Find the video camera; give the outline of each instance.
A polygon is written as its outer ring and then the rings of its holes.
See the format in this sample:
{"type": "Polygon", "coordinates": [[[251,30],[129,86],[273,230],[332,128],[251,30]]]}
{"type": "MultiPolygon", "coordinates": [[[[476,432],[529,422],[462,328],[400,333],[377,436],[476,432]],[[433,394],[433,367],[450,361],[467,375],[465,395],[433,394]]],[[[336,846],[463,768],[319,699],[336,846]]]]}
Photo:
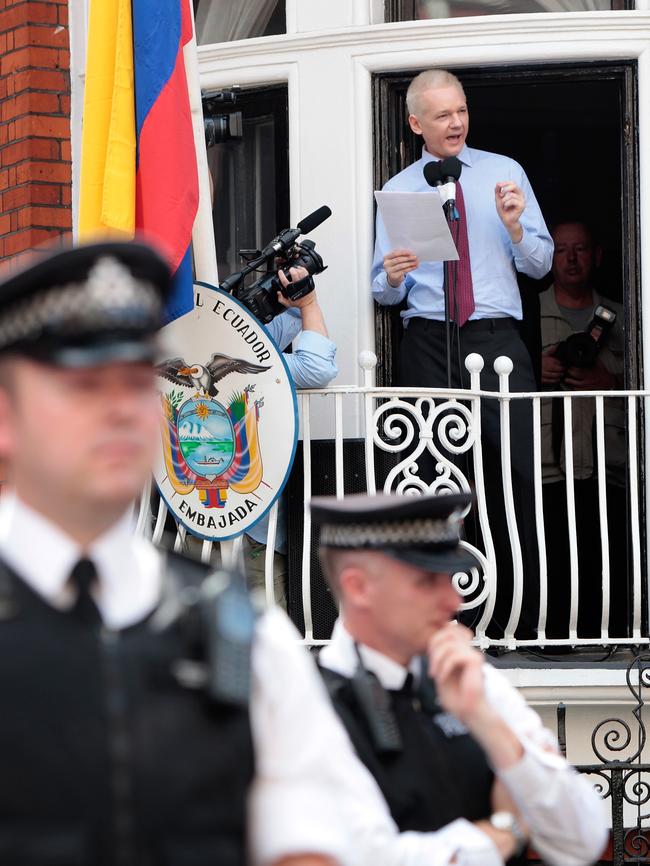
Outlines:
{"type": "Polygon", "coordinates": [[[596,307],[592,320],[584,331],[573,334],[557,345],[554,355],[566,367],[590,368],[594,366],[599,352],[616,320],[616,312],[602,303],[596,307]]]}
{"type": "Polygon", "coordinates": [[[326,269],[322,258],[315,250],[315,242],[306,239],[296,244],[298,238],[314,229],[331,215],[330,207],[322,206],[299,222],[296,228],[285,229],[261,251],[240,250],[240,256],[248,261],[244,268],[221,283],[219,289],[230,293],[238,300],[263,324],[267,324],[286,308],[276,299],[278,291],[291,301],[298,300],[314,290],[313,275],[320,273],[326,269]],[[286,288],[281,283],[278,274],[281,269],[289,280],[291,267],[305,267],[309,276],[289,283],[286,288]],[[243,286],[244,276],[259,269],[262,265],[266,265],[266,273],[250,286],[243,286]]]}
{"type": "Polygon", "coordinates": [[[237,103],[237,92],[233,89],[209,92],[202,95],[202,102],[204,117],[204,128],[206,147],[209,148],[217,144],[232,140],[239,140],[243,138],[243,115],[241,111],[232,111],[228,113],[217,113],[221,108],[237,103]]]}

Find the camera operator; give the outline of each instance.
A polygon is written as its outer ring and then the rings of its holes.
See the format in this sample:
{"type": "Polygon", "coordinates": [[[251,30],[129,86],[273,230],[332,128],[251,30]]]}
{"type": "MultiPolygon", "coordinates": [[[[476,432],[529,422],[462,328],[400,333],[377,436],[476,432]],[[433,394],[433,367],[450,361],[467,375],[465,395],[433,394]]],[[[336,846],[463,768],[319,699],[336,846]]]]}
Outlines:
{"type": "MultiPolygon", "coordinates": [[[[623,387],[624,360],[623,305],[602,297],[595,289],[595,276],[602,259],[602,251],[588,226],[582,221],[562,221],[554,227],[553,284],[540,295],[542,354],[542,385],[544,389],[573,391],[618,389],[623,387]],[[600,320],[602,311],[606,317],[616,314],[613,323],[604,330],[597,343],[590,344],[593,323],[600,320]],[[591,351],[580,357],[580,338],[591,351]]],[[[600,580],[601,568],[595,430],[596,400],[580,398],[572,402],[573,469],[580,576],[580,604],[578,633],[585,638],[600,635],[601,601],[600,580]]],[[[566,495],[566,468],[562,401],[556,399],[542,401],[542,462],[550,599],[547,635],[554,637],[568,637],[569,566],[566,495]]],[[[616,566],[614,577],[621,583],[612,594],[610,628],[625,629],[624,563],[625,559],[625,420],[623,400],[607,398],[605,402],[605,446],[610,552],[610,562],[616,566]]]]}
{"type": "MultiPolygon", "coordinates": [[[[297,388],[314,388],[325,387],[338,373],[335,361],[336,345],[329,337],[315,289],[301,298],[292,302],[279,291],[277,297],[279,303],[287,309],[265,326],[279,347],[283,350],[298,338],[291,353],[284,355],[290,374],[297,388]]],[[[265,555],[269,517],[265,516],[247,530],[244,540],[244,553],[249,584],[253,587],[264,587],[265,555]]],[[[286,608],[286,514],[282,497],[279,506],[273,569],[275,597],[276,603],[286,608]]],[[[292,267],[289,272],[292,283],[309,275],[305,267],[292,267]]],[[[278,278],[285,288],[290,284],[283,271],[279,269],[278,278]]]]}

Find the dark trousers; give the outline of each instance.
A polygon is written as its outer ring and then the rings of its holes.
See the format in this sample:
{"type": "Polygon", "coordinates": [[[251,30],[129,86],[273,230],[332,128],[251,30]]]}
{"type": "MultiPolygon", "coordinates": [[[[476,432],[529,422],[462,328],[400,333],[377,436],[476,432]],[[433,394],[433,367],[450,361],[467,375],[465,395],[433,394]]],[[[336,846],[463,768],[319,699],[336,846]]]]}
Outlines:
{"type": "MultiPolygon", "coordinates": [[[[518,530],[522,551],[524,582],[524,599],[517,636],[522,639],[535,637],[539,610],[539,571],[534,512],[532,429],[532,408],[529,401],[520,400],[510,402],[510,432],[512,477],[518,530]]],[[[536,391],[536,384],[529,354],[520,336],[518,322],[509,318],[471,321],[456,331],[451,356],[451,387],[470,387],[470,377],[464,365],[465,357],[471,353],[479,353],[485,361],[481,376],[482,390],[499,391],[498,377],[493,368],[494,360],[501,355],[509,356],[514,366],[508,382],[510,391],[536,391]]],[[[497,562],[497,599],[489,635],[499,638],[508,619],[512,598],[513,579],[512,556],[505,514],[500,452],[500,412],[498,399],[484,399],[482,403],[481,421],[487,506],[497,562]]],[[[427,388],[447,386],[447,361],[444,323],[416,317],[409,320],[400,349],[398,368],[398,385],[427,388]]],[[[420,476],[429,483],[436,475],[434,461],[425,459],[419,464],[420,476]]],[[[468,521],[466,530],[469,542],[481,545],[477,523],[468,521]]],[[[469,462],[458,465],[469,478],[469,462]]]]}
{"type": "MultiPolygon", "coordinates": [[[[600,637],[602,602],[602,577],[601,542],[597,479],[590,478],[574,481],[575,516],[578,562],[578,636],[584,638],[600,637]]],[[[543,485],[549,603],[546,633],[551,638],[567,638],[569,634],[570,590],[570,570],[566,486],[564,480],[543,485]]],[[[631,592],[629,584],[628,548],[627,493],[625,488],[606,484],[610,574],[610,609],[609,624],[611,637],[625,637],[628,633],[628,621],[631,592]]]]}

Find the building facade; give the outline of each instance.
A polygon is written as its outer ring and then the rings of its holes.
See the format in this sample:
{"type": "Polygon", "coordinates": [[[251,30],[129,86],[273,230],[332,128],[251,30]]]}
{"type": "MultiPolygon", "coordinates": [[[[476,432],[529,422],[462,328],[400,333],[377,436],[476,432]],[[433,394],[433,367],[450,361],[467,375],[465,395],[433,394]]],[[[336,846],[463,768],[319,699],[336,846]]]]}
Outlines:
{"type": "Polygon", "coordinates": [[[0,180],[2,207],[0,217],[0,262],[16,265],[27,251],[41,243],[67,236],[72,230],[71,186],[72,172],[70,133],[70,61],[67,0],[38,0],[34,2],[16,2],[5,0],[0,11],[0,180]]]}

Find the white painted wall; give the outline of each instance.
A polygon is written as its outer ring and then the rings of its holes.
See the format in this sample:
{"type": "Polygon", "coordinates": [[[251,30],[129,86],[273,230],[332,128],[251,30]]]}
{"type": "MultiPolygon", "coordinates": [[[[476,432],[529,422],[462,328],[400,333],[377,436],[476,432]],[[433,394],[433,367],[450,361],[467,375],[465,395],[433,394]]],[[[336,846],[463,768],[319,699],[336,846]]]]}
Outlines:
{"type": "MultiPolygon", "coordinates": [[[[650,115],[644,109],[650,93],[650,14],[643,11],[496,16],[383,25],[383,0],[287,0],[287,35],[199,48],[199,73],[202,89],[282,82],[289,86],[290,203],[292,224],[325,202],[331,206],[334,216],[312,234],[330,268],[318,278],[319,293],[333,338],[338,343],[339,383],[361,384],[357,358],[360,350],[373,347],[373,317],[368,276],[373,244],[372,207],[372,125],[371,76],[374,71],[450,66],[569,61],[638,60],[640,116],[642,286],[650,285],[650,115]]],[[[569,744],[579,751],[569,756],[576,760],[587,760],[587,738],[593,722],[606,714],[609,703],[628,702],[621,683],[602,683],[583,689],[584,675],[565,666],[565,681],[559,683],[553,671],[543,671],[540,682],[518,682],[554,725],[553,708],[558,700],[570,697],[575,706],[569,716],[569,744]]],[[[83,81],[84,0],[71,0],[73,106],[80,104],[83,81]]],[[[73,111],[73,175],[77,178],[81,117],[79,110],[73,111]]],[[[646,365],[650,355],[650,304],[642,305],[646,365]]]]}

